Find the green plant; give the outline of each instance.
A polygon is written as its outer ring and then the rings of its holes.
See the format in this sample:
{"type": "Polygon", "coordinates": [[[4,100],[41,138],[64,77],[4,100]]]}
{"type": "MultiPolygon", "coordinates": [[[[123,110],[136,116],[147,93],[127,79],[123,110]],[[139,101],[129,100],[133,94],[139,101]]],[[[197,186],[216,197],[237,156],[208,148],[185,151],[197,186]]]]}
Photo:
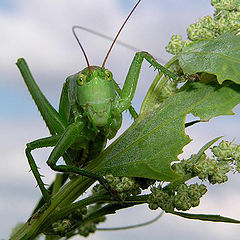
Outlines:
{"type": "MultiPolygon", "coordinates": [[[[176,55],[163,68],[150,57],[149,62],[160,70],[153,82],[143,102],[140,113],[128,130],[107,148],[85,164],[82,172],[76,166],[65,169],[68,174],[57,174],[56,179],[50,188],[46,190],[38,175],[38,171],[34,171],[44,197],[36,207],[32,216],[27,223],[16,230],[12,235],[11,239],[35,239],[41,232],[51,239],[58,239],[62,236],[68,239],[75,235],[86,236],[96,230],[96,225],[105,220],[105,216],[121,209],[148,202],[150,209],[154,210],[160,208],[166,212],[187,218],[209,221],[240,223],[240,221],[216,215],[192,214],[184,212],[199,205],[201,197],[206,193],[207,189],[205,185],[196,183],[190,184],[186,181],[198,179],[211,184],[222,183],[228,181],[227,172],[239,172],[240,146],[232,142],[223,141],[211,148],[213,156],[207,156],[204,152],[217,142],[220,138],[209,141],[199,151],[188,159],[181,160],[176,163],[178,155],[182,152],[182,148],[191,141],[185,133],[185,128],[221,115],[232,114],[232,110],[240,101],[240,86],[238,69],[240,64],[239,38],[237,34],[240,3],[236,0],[231,1],[211,1],[216,8],[214,17],[205,17],[188,29],[189,40],[184,41],[178,36],[171,39],[166,49],[176,55]],[[98,179],[102,183],[94,186],[91,194],[87,198],[77,199],[98,179]],[[191,113],[200,119],[186,124],[185,117],[191,113]],[[141,190],[150,189],[150,193],[143,195],[141,190]],[[76,173],[85,175],[85,177],[71,174],[76,173]],[[69,176],[71,181],[65,183],[69,176]]],[[[27,67],[24,61],[20,60],[17,64],[25,75],[27,67]]],[[[56,141],[57,137],[52,130],[54,136],[50,138],[56,141]]],[[[72,155],[68,162],[75,162],[72,155]]],[[[34,161],[28,156],[34,169],[34,161]]],[[[143,56],[150,56],[144,52],[143,56]]],[[[55,127],[49,126],[50,130],[55,127]]],[[[28,82],[33,83],[33,79],[28,82]]]]}

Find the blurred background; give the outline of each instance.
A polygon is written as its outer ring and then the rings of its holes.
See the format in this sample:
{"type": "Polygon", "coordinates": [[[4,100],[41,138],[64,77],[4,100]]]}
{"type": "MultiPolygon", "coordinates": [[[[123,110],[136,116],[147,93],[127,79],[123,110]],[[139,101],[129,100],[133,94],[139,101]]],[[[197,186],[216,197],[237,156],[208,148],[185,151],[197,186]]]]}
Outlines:
{"type": "MultiPolygon", "coordinates": [[[[39,189],[35,187],[36,183],[28,165],[24,152],[26,143],[49,134],[45,125],[31,98],[15,64],[17,58],[24,57],[27,61],[36,81],[50,102],[57,108],[62,86],[66,77],[86,67],[85,61],[78,45],[72,34],[71,29],[72,25],[80,25],[114,37],[119,28],[136,1],[132,0],[43,0],[39,1],[15,0],[0,0],[0,144],[1,167],[0,180],[0,238],[7,239],[16,223],[27,220],[40,195],[39,189]]],[[[201,17],[213,14],[213,9],[209,0],[143,0],[125,27],[119,39],[140,49],[144,50],[161,59],[161,63],[165,63],[171,56],[165,52],[165,48],[172,34],[180,34],[186,38],[186,28],[201,17]]],[[[102,239],[120,239],[163,239],[167,240],[178,239],[210,239],[239,239],[240,229],[238,225],[218,223],[213,223],[188,220],[166,214],[157,222],[151,225],[137,229],[114,232],[98,232],[87,239],[102,239]]],[[[222,185],[218,185],[209,188],[209,192],[202,198],[200,207],[195,208],[190,212],[219,214],[230,217],[240,219],[240,210],[238,205],[240,200],[240,193],[239,189],[240,175],[229,175],[230,181],[222,185]]],[[[195,153],[208,141],[218,136],[224,136],[224,140],[232,140],[240,135],[239,121],[240,113],[240,107],[235,107],[235,116],[223,116],[190,128],[187,132],[193,140],[185,149],[183,156],[188,157],[191,153],[195,153]]],[[[101,226],[108,227],[122,226],[140,223],[154,218],[158,213],[150,210],[145,205],[121,211],[111,217],[101,226]]],[[[135,53],[116,44],[105,66],[114,73],[115,79],[122,87],[130,64],[135,53]]],[[[110,45],[109,41],[79,30],[78,35],[87,53],[91,65],[101,65],[104,57],[110,45]]],[[[133,104],[138,111],[144,96],[155,74],[146,61],[143,66],[133,104]]],[[[46,176],[44,181],[48,183],[54,178],[55,173],[48,168],[45,163],[51,149],[44,149],[33,152],[41,173],[46,176]]],[[[123,126],[119,134],[129,127],[132,121],[128,113],[125,113],[123,126]]]]}

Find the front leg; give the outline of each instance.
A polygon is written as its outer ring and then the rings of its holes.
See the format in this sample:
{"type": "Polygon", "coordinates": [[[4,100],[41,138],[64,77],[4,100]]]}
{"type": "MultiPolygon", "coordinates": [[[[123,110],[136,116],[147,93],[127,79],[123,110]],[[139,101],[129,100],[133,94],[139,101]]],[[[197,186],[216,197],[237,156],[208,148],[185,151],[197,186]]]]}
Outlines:
{"type": "Polygon", "coordinates": [[[27,144],[27,147],[25,151],[26,152],[26,156],[28,160],[30,167],[33,173],[35,178],[44,198],[45,202],[50,202],[50,197],[48,191],[45,187],[40,174],[37,166],[31,152],[32,151],[36,149],[42,148],[55,146],[60,137],[60,135],[55,135],[53,136],[44,138],[36,140],[27,144]]]}
{"type": "Polygon", "coordinates": [[[57,167],[59,167],[56,164],[59,158],[63,156],[66,151],[70,148],[73,143],[75,143],[79,135],[82,131],[84,127],[84,123],[82,121],[78,121],[69,125],[65,130],[61,137],[58,141],[51,153],[48,159],[47,164],[54,170],[58,171],[57,167]]]}
{"type": "MultiPolygon", "coordinates": [[[[129,112],[133,118],[135,120],[138,116],[138,114],[132,105],[130,105],[129,109],[128,107],[129,112]]],[[[116,91],[119,96],[120,97],[121,97],[122,91],[117,82],[114,80],[114,84],[116,91]]]]}
{"type": "Polygon", "coordinates": [[[135,92],[143,60],[145,59],[147,61],[155,68],[162,72],[167,76],[175,80],[179,77],[178,76],[170,71],[166,68],[157,62],[149,53],[145,52],[137,52],[132,62],[127,75],[122,91],[120,98],[119,105],[119,110],[122,112],[130,107],[132,99],[133,99],[135,92]]]}
{"type": "Polygon", "coordinates": [[[96,180],[100,182],[99,183],[103,185],[106,190],[109,190],[109,187],[104,178],[93,173],[84,170],[74,166],[64,165],[57,165],[57,162],[60,157],[64,155],[64,154],[71,145],[75,142],[78,137],[80,132],[82,131],[84,127],[84,123],[80,121],[81,122],[77,122],[73,123],[67,127],[65,131],[62,135],[60,139],[58,141],[50,155],[48,160],[47,163],[51,168],[52,169],[56,171],[69,173],[73,173],[88,177],[96,180]]]}

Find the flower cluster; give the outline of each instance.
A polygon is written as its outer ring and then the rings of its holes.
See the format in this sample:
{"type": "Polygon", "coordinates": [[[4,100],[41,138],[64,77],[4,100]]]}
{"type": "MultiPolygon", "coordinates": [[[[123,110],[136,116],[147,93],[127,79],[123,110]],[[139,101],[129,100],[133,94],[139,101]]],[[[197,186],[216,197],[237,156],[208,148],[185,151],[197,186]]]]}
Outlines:
{"type": "MultiPolygon", "coordinates": [[[[137,195],[141,193],[141,188],[144,189],[148,187],[149,185],[153,184],[153,181],[148,179],[140,178],[119,177],[115,177],[112,175],[107,175],[105,178],[106,182],[109,184],[110,190],[116,194],[116,198],[118,198],[122,201],[126,199],[126,197],[133,195],[131,196],[133,196],[137,195]]],[[[105,216],[103,216],[98,218],[91,221],[80,225],[77,230],[79,235],[86,237],[91,233],[94,233],[96,230],[96,225],[100,223],[101,222],[105,221],[105,216]]],[[[92,190],[92,194],[94,195],[98,194],[103,195],[108,194],[107,190],[100,184],[96,184],[93,188],[92,190]]],[[[89,207],[87,211],[87,215],[99,209],[102,205],[100,204],[96,204],[94,205],[89,207]]]]}
{"type": "Polygon", "coordinates": [[[199,179],[204,180],[208,180],[210,184],[223,183],[228,180],[227,173],[235,169],[235,171],[240,172],[240,145],[234,144],[233,142],[223,141],[219,145],[212,148],[212,152],[214,155],[214,157],[210,158],[205,155],[207,154],[202,154],[200,158],[196,159],[196,155],[192,155],[189,159],[183,160],[179,163],[175,163],[172,167],[174,171],[181,175],[187,175],[193,177],[198,176],[199,179]]]}
{"type": "MultiPolygon", "coordinates": [[[[113,177],[115,176],[108,174],[105,178],[108,184],[109,184],[110,190],[116,194],[116,197],[122,200],[125,200],[127,196],[128,197],[132,195],[135,196],[141,193],[141,190],[140,185],[137,180],[133,179],[135,178],[125,177],[113,177]]],[[[93,193],[98,194],[102,194],[106,193],[106,191],[103,187],[102,185],[96,184],[93,189],[93,193]]]]}
{"type": "MultiPolygon", "coordinates": [[[[172,167],[174,171],[180,175],[185,176],[183,177],[187,180],[197,176],[201,181],[208,180],[210,184],[222,183],[226,182],[228,178],[226,174],[232,170],[240,172],[240,144],[238,145],[231,142],[225,141],[221,141],[218,146],[214,146],[211,150],[213,154],[212,158],[207,157],[206,153],[192,155],[189,159],[180,161],[179,163],[175,163],[172,167]]],[[[206,185],[201,184],[197,184],[197,183],[189,185],[183,183],[174,187],[174,189],[170,188],[167,186],[163,188],[160,184],[158,187],[152,187],[151,191],[152,193],[148,200],[149,208],[154,210],[160,207],[162,209],[167,212],[172,212],[176,209],[185,211],[190,209],[191,207],[195,207],[199,205],[200,199],[207,191],[206,185]]]]}
{"type": "Polygon", "coordinates": [[[200,203],[200,199],[207,191],[206,185],[194,183],[196,184],[194,184],[189,185],[189,186],[185,184],[181,184],[173,191],[174,190],[169,191],[165,190],[160,184],[158,187],[153,187],[151,190],[152,194],[150,196],[148,200],[149,208],[153,210],[160,208],[166,212],[172,212],[176,209],[185,211],[190,209],[191,207],[195,207],[199,205],[200,203]]]}
{"type": "Polygon", "coordinates": [[[240,11],[240,2],[237,0],[211,0],[211,4],[218,10],[237,11],[240,11]]]}
{"type": "Polygon", "coordinates": [[[74,213],[68,214],[70,215],[63,219],[60,219],[52,224],[50,231],[53,231],[53,233],[60,236],[64,236],[69,232],[71,231],[74,225],[83,220],[84,215],[88,214],[87,213],[87,209],[85,206],[84,208],[75,210],[74,213]]]}
{"type": "Polygon", "coordinates": [[[213,39],[224,33],[229,32],[237,33],[240,28],[240,0],[212,0],[211,3],[215,7],[215,11],[214,16],[206,16],[199,19],[199,21],[190,25],[187,30],[188,40],[183,41],[181,36],[175,35],[172,36],[170,41],[166,47],[166,50],[170,53],[176,55],[181,52],[184,47],[192,41],[195,41],[205,39],[213,39]]]}
{"type": "Polygon", "coordinates": [[[235,172],[236,170],[239,174],[240,172],[240,143],[239,145],[232,143],[234,142],[222,141],[218,146],[214,146],[212,149],[213,154],[220,160],[225,161],[232,163],[233,166],[235,166],[235,172]]]}
{"type": "Polygon", "coordinates": [[[198,176],[199,179],[204,180],[208,180],[211,184],[222,183],[226,182],[229,178],[225,175],[231,170],[229,163],[225,161],[219,161],[213,158],[208,158],[204,153],[196,162],[195,159],[195,155],[191,155],[190,159],[184,160],[183,160],[179,163],[175,163],[172,167],[178,174],[183,175],[188,175],[192,177],[198,176]]]}
{"type": "Polygon", "coordinates": [[[183,48],[188,42],[183,41],[182,37],[178,35],[172,35],[171,39],[165,49],[169,52],[175,55],[176,55],[180,52],[181,52],[183,48]]]}
{"type": "MultiPolygon", "coordinates": [[[[96,230],[96,225],[100,223],[100,222],[104,222],[106,219],[105,215],[100,217],[96,218],[92,221],[80,225],[77,230],[79,235],[86,237],[91,233],[94,233],[96,230]]],[[[103,204],[96,204],[89,207],[88,208],[87,213],[88,215],[93,212],[99,209],[102,205],[103,204]]]]}
{"type": "Polygon", "coordinates": [[[98,210],[102,205],[103,204],[96,204],[92,205],[87,208],[85,207],[81,209],[76,210],[65,218],[64,219],[60,219],[52,224],[50,228],[49,228],[44,232],[47,234],[53,234],[61,236],[66,236],[75,229],[75,235],[80,235],[86,237],[91,233],[94,233],[96,230],[96,225],[106,220],[106,216],[101,216],[94,219],[92,221],[84,222],[85,217],[98,210]],[[76,230],[76,226],[78,226],[77,228],[76,230]]]}
{"type": "Polygon", "coordinates": [[[56,222],[52,224],[52,226],[54,233],[60,236],[65,236],[65,234],[67,234],[71,229],[72,224],[70,220],[68,219],[62,219],[64,220],[59,220],[56,222]]]}

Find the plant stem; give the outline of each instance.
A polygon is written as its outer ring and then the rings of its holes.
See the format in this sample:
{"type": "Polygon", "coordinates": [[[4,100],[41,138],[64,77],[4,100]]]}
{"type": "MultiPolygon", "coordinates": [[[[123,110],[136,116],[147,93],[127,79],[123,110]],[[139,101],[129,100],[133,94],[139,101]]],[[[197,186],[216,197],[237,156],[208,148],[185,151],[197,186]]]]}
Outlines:
{"type": "Polygon", "coordinates": [[[37,235],[41,233],[41,229],[45,222],[49,220],[54,212],[59,210],[63,205],[70,202],[68,201],[72,201],[77,198],[83,193],[92,185],[95,180],[90,179],[85,177],[79,176],[72,180],[67,184],[66,184],[64,188],[54,196],[50,204],[47,209],[34,218],[30,219],[17,233],[12,236],[10,240],[33,240],[35,239],[37,235]]]}

